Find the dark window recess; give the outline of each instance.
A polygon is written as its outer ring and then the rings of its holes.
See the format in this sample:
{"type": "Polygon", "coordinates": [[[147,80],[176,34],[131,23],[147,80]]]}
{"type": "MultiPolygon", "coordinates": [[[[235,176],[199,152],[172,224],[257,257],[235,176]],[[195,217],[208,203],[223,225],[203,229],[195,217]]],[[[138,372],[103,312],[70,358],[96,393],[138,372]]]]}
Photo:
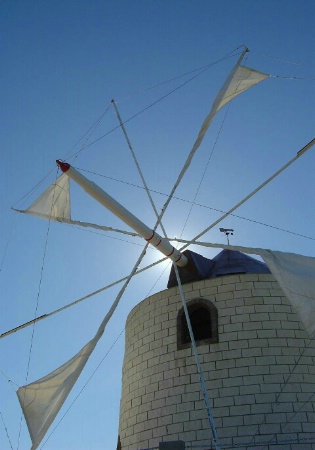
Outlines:
{"type": "MultiPolygon", "coordinates": [[[[189,313],[191,324],[193,331],[195,340],[202,340],[207,339],[212,337],[212,332],[211,319],[210,312],[206,308],[200,307],[189,313]]],[[[183,322],[183,331],[182,342],[187,343],[191,342],[186,317],[184,317],[185,319],[183,322]]]]}
{"type": "MultiPolygon", "coordinates": [[[[187,307],[193,332],[196,343],[196,345],[203,345],[211,343],[218,343],[218,313],[216,308],[209,300],[198,298],[187,303],[187,307]]],[[[178,349],[187,348],[191,346],[191,341],[185,315],[184,308],[181,308],[178,314],[177,321],[177,339],[178,349]]]]}

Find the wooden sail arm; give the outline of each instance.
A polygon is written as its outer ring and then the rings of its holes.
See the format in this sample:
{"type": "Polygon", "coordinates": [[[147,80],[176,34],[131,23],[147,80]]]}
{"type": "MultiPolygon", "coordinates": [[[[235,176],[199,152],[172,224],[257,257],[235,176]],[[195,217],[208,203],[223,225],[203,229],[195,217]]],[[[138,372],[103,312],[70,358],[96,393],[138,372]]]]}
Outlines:
{"type": "Polygon", "coordinates": [[[156,248],[163,254],[169,258],[180,267],[185,267],[188,262],[187,258],[179,251],[172,246],[169,241],[163,238],[155,231],[151,229],[142,222],[97,185],[89,180],[67,163],[57,160],[56,162],[62,171],[86,191],[91,196],[118,217],[140,235],[148,242],[156,248]]]}

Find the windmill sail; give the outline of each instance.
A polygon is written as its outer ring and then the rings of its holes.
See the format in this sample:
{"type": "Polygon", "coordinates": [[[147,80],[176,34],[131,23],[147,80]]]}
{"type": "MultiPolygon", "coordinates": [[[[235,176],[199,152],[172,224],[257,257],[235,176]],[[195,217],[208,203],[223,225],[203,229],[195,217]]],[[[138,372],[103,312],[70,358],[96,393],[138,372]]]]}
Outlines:
{"type": "Polygon", "coordinates": [[[53,183],[25,210],[16,210],[25,213],[49,220],[61,220],[66,219],[71,220],[70,192],[69,178],[63,174],[53,183]]]}
{"type": "Polygon", "coordinates": [[[240,65],[243,54],[241,56],[220,90],[214,101],[210,112],[204,121],[198,135],[191,152],[195,153],[200,144],[216,113],[225,105],[243,92],[269,77],[269,75],[240,65]]]}
{"type": "Polygon", "coordinates": [[[78,353],[66,363],[48,375],[26,386],[18,388],[17,394],[28,427],[32,442],[32,446],[31,450],[35,450],[37,448],[56,416],[68,395],[80,374],[96,344],[93,339],[78,353]]]}
{"type": "Polygon", "coordinates": [[[127,279],[108,312],[102,321],[93,339],[86,344],[75,356],[58,368],[46,376],[28,385],[22,387],[18,389],[17,393],[29,430],[32,441],[32,446],[31,450],[35,450],[42,440],[66,399],[98,342],[104,333],[106,326],[113,314],[132,276],[138,265],[138,261],[134,269],[127,279]]]}
{"type": "Polygon", "coordinates": [[[212,112],[213,116],[221,108],[230,101],[237,96],[246,90],[254,86],[269,77],[269,75],[241,65],[239,65],[234,72],[232,78],[228,78],[226,84],[222,88],[213,104],[212,112]]]}
{"type": "Polygon", "coordinates": [[[75,220],[71,218],[70,186],[70,178],[63,173],[59,178],[46,189],[26,210],[12,208],[16,211],[21,213],[31,215],[46,220],[55,221],[71,225],[74,225],[86,228],[91,228],[106,231],[116,232],[132,236],[138,236],[137,233],[117,229],[107,226],[75,220]]]}

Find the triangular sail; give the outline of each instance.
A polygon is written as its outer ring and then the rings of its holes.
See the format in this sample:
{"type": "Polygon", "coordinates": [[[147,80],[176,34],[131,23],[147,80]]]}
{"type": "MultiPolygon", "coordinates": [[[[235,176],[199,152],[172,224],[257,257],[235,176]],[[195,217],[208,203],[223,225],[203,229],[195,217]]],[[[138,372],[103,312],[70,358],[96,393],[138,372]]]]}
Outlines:
{"type": "Polygon", "coordinates": [[[86,228],[92,228],[104,231],[116,232],[132,236],[138,236],[137,233],[121,230],[106,226],[92,223],[75,220],[71,218],[70,186],[70,178],[65,174],[63,174],[43,192],[26,210],[22,210],[14,208],[12,209],[21,213],[31,215],[46,220],[55,221],[71,225],[74,225],[86,228]]]}
{"type": "Polygon", "coordinates": [[[70,194],[70,189],[69,178],[63,173],[59,178],[46,189],[43,194],[34,201],[29,208],[20,212],[51,220],[71,219],[70,194]]]}
{"type": "MultiPolygon", "coordinates": [[[[66,399],[72,388],[101,337],[123,294],[138,265],[137,261],[136,266],[127,279],[108,312],[101,323],[93,339],[89,342],[72,358],[57,369],[46,376],[28,385],[22,387],[18,389],[17,393],[23,412],[30,434],[32,442],[32,446],[31,450],[35,450],[42,440],[66,399]]],[[[146,251],[144,249],[138,261],[142,261],[141,260],[146,251]]]]}
{"type": "Polygon", "coordinates": [[[216,112],[221,108],[227,103],[240,94],[246,90],[254,86],[269,77],[269,75],[255,70],[250,68],[239,65],[237,68],[228,84],[227,89],[225,89],[225,84],[216,99],[213,105],[213,111],[216,112]],[[223,91],[223,95],[220,95],[221,91],[223,91]]]}
{"type": "Polygon", "coordinates": [[[64,402],[80,374],[96,344],[93,339],[76,355],[66,363],[48,375],[29,385],[19,388],[17,393],[29,431],[32,442],[32,446],[31,450],[35,450],[38,446],[52,423],[64,402]]]}
{"type": "Polygon", "coordinates": [[[214,101],[210,112],[202,125],[192,150],[194,153],[200,144],[215,115],[223,106],[246,90],[254,86],[269,77],[269,75],[240,65],[242,56],[241,56],[220,90],[214,101]]]}

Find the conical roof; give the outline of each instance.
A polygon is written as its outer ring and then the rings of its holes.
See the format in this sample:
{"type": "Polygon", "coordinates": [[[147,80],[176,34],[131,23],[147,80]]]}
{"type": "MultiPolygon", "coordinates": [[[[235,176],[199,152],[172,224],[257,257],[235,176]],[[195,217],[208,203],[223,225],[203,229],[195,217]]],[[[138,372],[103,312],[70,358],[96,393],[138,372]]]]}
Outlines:
{"type": "MultiPolygon", "coordinates": [[[[240,274],[253,273],[257,274],[262,273],[270,273],[270,271],[265,263],[238,251],[230,250],[223,250],[212,259],[206,258],[194,252],[188,250],[184,252],[189,262],[187,266],[182,268],[178,268],[182,284],[186,284],[195,281],[214,278],[227,275],[236,274],[240,274]]],[[[177,281],[174,269],[172,266],[167,287],[169,288],[177,285],[177,281]]]]}

